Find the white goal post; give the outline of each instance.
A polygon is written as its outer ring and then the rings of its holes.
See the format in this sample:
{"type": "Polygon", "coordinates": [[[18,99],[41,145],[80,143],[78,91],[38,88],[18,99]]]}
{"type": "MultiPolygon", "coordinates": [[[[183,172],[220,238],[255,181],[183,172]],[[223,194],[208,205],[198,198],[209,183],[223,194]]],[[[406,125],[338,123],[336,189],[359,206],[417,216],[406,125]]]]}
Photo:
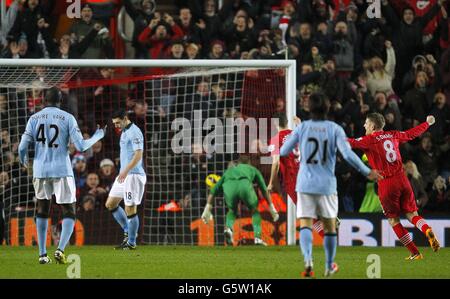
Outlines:
{"type": "MultiPolygon", "coordinates": [[[[297,81],[296,76],[297,66],[295,60],[188,60],[184,59],[178,60],[147,60],[125,59],[107,60],[91,59],[0,59],[0,87],[5,88],[11,87],[16,88],[20,88],[23,83],[23,88],[30,88],[25,78],[23,82],[20,80],[36,72],[29,69],[36,68],[61,69],[67,71],[64,75],[58,72],[51,72],[46,80],[42,80],[40,88],[47,88],[56,85],[63,84],[65,80],[69,80],[80,68],[98,68],[102,67],[121,68],[218,68],[262,68],[266,69],[271,68],[285,69],[286,112],[290,128],[294,127],[293,119],[296,114],[297,90],[297,81]],[[74,69],[73,73],[67,74],[68,69],[74,69]]],[[[296,230],[296,210],[292,200],[288,199],[287,218],[287,245],[294,245],[296,242],[295,238],[296,230]]],[[[36,77],[32,80],[36,81],[36,77]]]]}

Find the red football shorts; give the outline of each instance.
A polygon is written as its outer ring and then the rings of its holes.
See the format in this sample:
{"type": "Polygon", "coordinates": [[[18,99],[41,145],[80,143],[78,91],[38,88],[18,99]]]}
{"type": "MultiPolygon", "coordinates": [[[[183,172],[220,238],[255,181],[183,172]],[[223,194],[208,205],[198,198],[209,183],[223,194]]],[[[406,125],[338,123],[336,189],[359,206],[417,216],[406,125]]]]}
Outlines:
{"type": "Polygon", "coordinates": [[[409,181],[404,174],[386,178],[378,182],[378,194],[384,213],[387,218],[397,218],[406,213],[411,213],[417,211],[417,207],[415,199],[414,194],[409,181]]]}
{"type": "Polygon", "coordinates": [[[286,181],[284,179],[283,184],[283,185],[287,194],[292,200],[295,205],[297,202],[297,192],[295,191],[296,187],[296,176],[295,179],[290,179],[286,181]]]}

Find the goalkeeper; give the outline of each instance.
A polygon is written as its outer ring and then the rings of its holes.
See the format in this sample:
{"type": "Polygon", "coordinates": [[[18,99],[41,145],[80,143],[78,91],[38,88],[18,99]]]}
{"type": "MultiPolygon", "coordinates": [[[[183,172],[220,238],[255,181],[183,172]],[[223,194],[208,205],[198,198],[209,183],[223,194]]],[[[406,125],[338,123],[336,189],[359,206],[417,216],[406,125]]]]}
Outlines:
{"type": "Polygon", "coordinates": [[[253,186],[253,181],[257,183],[263,194],[270,204],[270,212],[274,221],[278,220],[279,216],[272,202],[271,197],[262,175],[258,169],[248,164],[248,157],[241,155],[237,165],[229,167],[217,183],[211,190],[202,217],[203,220],[206,224],[212,217],[211,213],[213,200],[219,191],[219,188],[223,190],[225,200],[228,211],[226,217],[226,225],[224,233],[227,245],[233,245],[233,225],[236,219],[238,201],[242,200],[252,213],[252,221],[255,239],[254,239],[255,245],[267,245],[261,238],[262,231],[261,228],[261,216],[258,210],[258,199],[253,186]]]}

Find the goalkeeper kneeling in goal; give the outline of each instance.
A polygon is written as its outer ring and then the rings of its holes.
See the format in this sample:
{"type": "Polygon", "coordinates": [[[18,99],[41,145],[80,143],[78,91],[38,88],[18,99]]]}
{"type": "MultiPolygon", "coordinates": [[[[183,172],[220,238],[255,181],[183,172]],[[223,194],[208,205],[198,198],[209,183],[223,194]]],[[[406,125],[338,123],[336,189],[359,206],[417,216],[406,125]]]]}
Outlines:
{"type": "Polygon", "coordinates": [[[279,216],[272,202],[271,197],[262,175],[259,170],[249,164],[248,156],[241,156],[237,165],[229,167],[218,182],[212,189],[208,197],[206,206],[202,215],[202,219],[206,224],[213,218],[211,213],[213,200],[221,188],[223,191],[225,200],[228,210],[226,217],[225,238],[227,245],[233,245],[233,225],[236,219],[237,209],[239,200],[242,200],[252,213],[252,220],[255,245],[267,245],[261,238],[262,231],[261,226],[261,216],[258,210],[258,199],[255,191],[253,187],[253,182],[256,182],[259,187],[263,192],[263,194],[270,204],[270,212],[275,223],[278,220],[279,216]]]}

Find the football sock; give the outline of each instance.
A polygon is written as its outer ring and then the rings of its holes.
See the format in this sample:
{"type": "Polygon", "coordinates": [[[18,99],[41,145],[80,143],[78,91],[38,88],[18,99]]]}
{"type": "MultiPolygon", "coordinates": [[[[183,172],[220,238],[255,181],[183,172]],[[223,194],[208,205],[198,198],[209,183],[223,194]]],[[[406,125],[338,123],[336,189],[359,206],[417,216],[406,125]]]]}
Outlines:
{"type": "Polygon", "coordinates": [[[332,269],[332,264],[333,264],[336,253],[337,241],[337,234],[335,233],[326,233],[324,236],[323,242],[324,246],[326,262],[326,268],[328,269],[332,269]]]}
{"type": "Polygon", "coordinates": [[[121,206],[118,206],[117,208],[111,211],[112,215],[122,228],[124,232],[124,233],[128,233],[128,225],[127,218],[126,214],[124,210],[121,206]]]}
{"type": "Polygon", "coordinates": [[[59,249],[63,251],[68,243],[72,234],[74,228],[75,220],[72,218],[64,218],[62,222],[62,229],[59,243],[58,248],[59,249]]]}
{"type": "Polygon", "coordinates": [[[300,243],[300,249],[304,257],[304,259],[305,263],[309,263],[312,259],[312,254],[313,236],[311,228],[307,227],[302,227],[300,230],[300,240],[299,245],[300,243]]]}
{"type": "Polygon", "coordinates": [[[39,251],[39,255],[41,256],[47,253],[46,250],[47,229],[48,227],[48,219],[46,218],[36,217],[36,224],[38,241],[39,251]]]}
{"type": "Polygon", "coordinates": [[[401,223],[397,223],[393,228],[393,229],[399,240],[413,255],[419,253],[419,252],[410,235],[407,230],[403,227],[401,223]]]}
{"type": "Polygon", "coordinates": [[[233,210],[229,209],[226,216],[226,227],[231,228],[229,229],[233,230],[233,226],[236,219],[236,215],[233,210]]]}
{"type": "Polygon", "coordinates": [[[314,220],[313,225],[313,230],[319,234],[323,239],[324,237],[323,223],[319,220],[314,220]]]}
{"type": "Polygon", "coordinates": [[[426,222],[425,219],[420,216],[414,216],[411,221],[412,225],[413,224],[420,230],[425,234],[426,234],[426,231],[430,228],[426,222]]]}
{"type": "Polygon", "coordinates": [[[139,218],[137,214],[132,215],[128,216],[128,238],[129,236],[128,243],[131,245],[136,245],[136,240],[139,227],[139,218]]]}
{"type": "Polygon", "coordinates": [[[261,226],[261,222],[262,220],[259,211],[255,210],[252,215],[252,221],[254,233],[254,237],[257,238],[261,238],[261,232],[262,234],[261,226]]]}

